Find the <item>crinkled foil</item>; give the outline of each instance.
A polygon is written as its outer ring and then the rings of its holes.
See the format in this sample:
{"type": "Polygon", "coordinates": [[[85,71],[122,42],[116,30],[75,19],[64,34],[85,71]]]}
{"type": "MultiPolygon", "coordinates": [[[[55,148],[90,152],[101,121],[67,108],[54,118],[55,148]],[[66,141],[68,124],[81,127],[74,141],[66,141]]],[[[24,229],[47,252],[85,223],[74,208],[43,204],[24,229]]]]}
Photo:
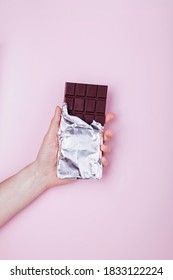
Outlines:
{"type": "Polygon", "coordinates": [[[100,146],[103,140],[103,127],[99,122],[93,121],[91,125],[88,124],[76,116],[72,116],[68,114],[67,107],[66,103],[63,103],[62,109],[62,113],[59,131],[58,130],[59,146],[57,172],[57,178],[79,178],[90,179],[88,178],[100,179],[102,176],[102,154],[100,148],[100,146]]]}

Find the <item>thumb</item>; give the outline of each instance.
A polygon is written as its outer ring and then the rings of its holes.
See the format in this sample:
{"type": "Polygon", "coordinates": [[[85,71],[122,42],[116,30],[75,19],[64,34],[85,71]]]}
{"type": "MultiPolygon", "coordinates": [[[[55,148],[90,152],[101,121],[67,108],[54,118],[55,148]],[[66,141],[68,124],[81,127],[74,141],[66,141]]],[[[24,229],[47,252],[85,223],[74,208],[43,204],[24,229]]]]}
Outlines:
{"type": "Polygon", "coordinates": [[[49,134],[53,136],[55,134],[57,134],[58,129],[60,125],[61,115],[61,109],[58,105],[55,110],[55,112],[50,124],[48,131],[48,135],[49,134]]]}

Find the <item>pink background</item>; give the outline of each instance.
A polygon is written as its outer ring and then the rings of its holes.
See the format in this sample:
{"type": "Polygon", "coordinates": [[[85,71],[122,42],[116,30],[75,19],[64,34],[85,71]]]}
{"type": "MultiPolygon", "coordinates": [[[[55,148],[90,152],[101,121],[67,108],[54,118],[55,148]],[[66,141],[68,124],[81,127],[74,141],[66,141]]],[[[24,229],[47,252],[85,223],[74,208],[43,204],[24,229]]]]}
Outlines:
{"type": "Polygon", "coordinates": [[[108,126],[114,131],[114,138],[111,143],[112,151],[109,157],[109,166],[105,171],[104,178],[100,181],[79,181],[75,184],[54,188],[46,192],[14,218],[0,230],[0,259],[169,259],[173,258],[173,202],[173,151],[172,147],[173,137],[172,127],[173,77],[173,1],[159,0],[75,0],[71,1],[63,0],[0,0],[0,181],[13,174],[34,160],[57,104],[62,104],[65,81],[107,84],[109,85],[108,111],[114,111],[117,115],[116,121],[108,126]]]}

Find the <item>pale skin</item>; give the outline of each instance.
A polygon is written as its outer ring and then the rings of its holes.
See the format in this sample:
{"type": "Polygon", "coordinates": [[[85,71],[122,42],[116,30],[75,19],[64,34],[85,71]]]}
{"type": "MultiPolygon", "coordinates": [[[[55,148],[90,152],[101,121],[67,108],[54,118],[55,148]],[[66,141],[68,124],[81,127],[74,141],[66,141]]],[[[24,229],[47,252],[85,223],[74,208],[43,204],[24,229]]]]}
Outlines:
{"type": "MultiPolygon", "coordinates": [[[[4,181],[0,183],[0,226],[2,226],[16,214],[30,203],[46,190],[52,187],[66,184],[75,181],[71,179],[60,179],[56,177],[57,159],[58,145],[57,132],[60,124],[61,114],[61,108],[57,106],[53,117],[47,133],[44,138],[36,159],[36,160],[14,175],[4,181]]],[[[110,150],[108,143],[112,136],[111,130],[104,130],[104,143],[100,146],[103,153],[102,160],[103,167],[106,167],[108,163],[107,154],[110,150]]],[[[109,123],[115,117],[113,113],[106,113],[106,119],[105,124],[109,123]]]]}

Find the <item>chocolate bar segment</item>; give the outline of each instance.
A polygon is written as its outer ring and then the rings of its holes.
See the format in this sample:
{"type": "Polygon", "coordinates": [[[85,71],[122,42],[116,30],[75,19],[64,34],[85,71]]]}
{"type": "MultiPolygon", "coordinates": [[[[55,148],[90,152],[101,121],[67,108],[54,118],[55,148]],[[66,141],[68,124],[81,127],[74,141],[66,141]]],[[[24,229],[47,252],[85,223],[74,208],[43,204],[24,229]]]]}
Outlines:
{"type": "Polygon", "coordinates": [[[68,109],[68,113],[71,115],[77,116],[89,124],[91,124],[93,120],[94,120],[104,125],[105,121],[106,100],[107,96],[107,92],[108,86],[106,85],[83,84],[79,83],[75,83],[67,82],[65,88],[65,95],[64,100],[67,104],[68,109]]]}

